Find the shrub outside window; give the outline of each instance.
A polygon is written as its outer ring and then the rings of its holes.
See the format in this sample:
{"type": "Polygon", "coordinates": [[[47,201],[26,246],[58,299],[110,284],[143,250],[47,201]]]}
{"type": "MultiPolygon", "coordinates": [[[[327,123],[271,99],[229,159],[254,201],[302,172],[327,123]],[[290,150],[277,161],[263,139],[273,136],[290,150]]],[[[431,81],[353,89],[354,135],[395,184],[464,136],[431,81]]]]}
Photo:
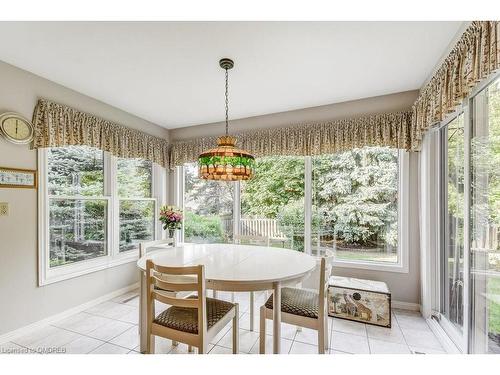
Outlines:
{"type": "Polygon", "coordinates": [[[41,183],[39,190],[39,231],[40,235],[39,268],[39,284],[43,285],[132,261],[138,256],[138,242],[156,239],[160,233],[157,229],[156,211],[159,192],[164,191],[164,179],[154,177],[160,174],[162,167],[141,159],[122,159],[97,149],[85,146],[39,149],[39,167],[41,183]]]}
{"type": "MultiPolygon", "coordinates": [[[[256,158],[255,163],[255,176],[248,181],[234,182],[220,182],[200,180],[197,175],[196,163],[188,164],[177,170],[180,175],[184,174],[184,188],[177,203],[184,206],[186,214],[184,233],[184,242],[230,242],[233,232],[246,236],[268,237],[270,247],[282,247],[314,254],[332,251],[337,266],[386,270],[397,272],[408,272],[407,217],[407,205],[408,153],[387,147],[365,147],[336,154],[310,157],[275,156],[256,158]]],[[[182,183],[177,187],[182,190],[182,183]]]]}

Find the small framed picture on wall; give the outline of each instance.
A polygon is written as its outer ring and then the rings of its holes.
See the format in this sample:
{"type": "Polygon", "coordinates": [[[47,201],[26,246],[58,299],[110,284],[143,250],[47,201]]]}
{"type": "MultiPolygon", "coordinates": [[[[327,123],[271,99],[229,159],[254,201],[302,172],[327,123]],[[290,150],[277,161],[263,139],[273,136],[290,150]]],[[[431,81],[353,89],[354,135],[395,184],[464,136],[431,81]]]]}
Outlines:
{"type": "Polygon", "coordinates": [[[0,167],[0,188],[18,188],[37,189],[37,170],[18,169],[14,168],[0,167]]]}

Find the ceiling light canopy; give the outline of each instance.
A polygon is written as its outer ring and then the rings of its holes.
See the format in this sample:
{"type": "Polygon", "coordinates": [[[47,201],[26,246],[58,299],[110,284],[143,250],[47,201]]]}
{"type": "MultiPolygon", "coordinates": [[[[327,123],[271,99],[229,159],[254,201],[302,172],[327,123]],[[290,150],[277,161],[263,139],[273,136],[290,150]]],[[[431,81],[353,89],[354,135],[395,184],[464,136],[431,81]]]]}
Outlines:
{"type": "Polygon", "coordinates": [[[225,70],[225,135],[217,138],[217,147],[201,153],[198,159],[199,173],[200,178],[209,180],[230,181],[247,180],[253,177],[255,161],[254,157],[247,151],[236,148],[237,139],[229,135],[228,130],[228,70],[234,67],[234,62],[230,59],[224,58],[219,61],[220,66],[225,70]]]}

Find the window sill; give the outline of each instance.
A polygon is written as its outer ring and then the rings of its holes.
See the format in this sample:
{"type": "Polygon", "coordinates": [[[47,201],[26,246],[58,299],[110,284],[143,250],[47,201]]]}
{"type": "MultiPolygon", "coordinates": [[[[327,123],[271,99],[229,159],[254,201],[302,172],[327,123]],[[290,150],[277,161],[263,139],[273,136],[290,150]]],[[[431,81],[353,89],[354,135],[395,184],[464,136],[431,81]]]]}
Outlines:
{"type": "Polygon", "coordinates": [[[104,257],[62,266],[47,270],[44,275],[41,275],[39,282],[39,286],[43,286],[74,278],[88,274],[112,268],[129,263],[138,261],[138,249],[129,253],[115,255],[114,258],[109,257],[104,257]]]}
{"type": "Polygon", "coordinates": [[[409,269],[407,264],[395,263],[391,264],[387,264],[379,262],[346,261],[340,260],[334,260],[332,264],[334,267],[343,268],[360,269],[374,271],[390,272],[401,273],[409,273],[409,269]]]}

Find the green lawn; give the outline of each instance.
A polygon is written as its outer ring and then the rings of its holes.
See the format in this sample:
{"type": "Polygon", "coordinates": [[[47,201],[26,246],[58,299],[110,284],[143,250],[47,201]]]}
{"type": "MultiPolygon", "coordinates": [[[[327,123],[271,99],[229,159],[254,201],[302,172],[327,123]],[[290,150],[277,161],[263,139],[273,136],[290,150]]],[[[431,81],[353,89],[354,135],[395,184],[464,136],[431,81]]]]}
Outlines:
{"type": "Polygon", "coordinates": [[[397,262],[397,254],[393,253],[388,253],[384,251],[370,251],[348,250],[336,250],[336,258],[340,260],[352,260],[352,259],[356,260],[369,261],[386,262],[390,262],[394,263],[397,262]]]}
{"type": "MultiPolygon", "coordinates": [[[[500,305],[496,302],[490,300],[488,301],[489,315],[489,333],[500,334],[500,305]]],[[[493,295],[500,296],[500,278],[488,278],[487,293],[493,295]]]]}

